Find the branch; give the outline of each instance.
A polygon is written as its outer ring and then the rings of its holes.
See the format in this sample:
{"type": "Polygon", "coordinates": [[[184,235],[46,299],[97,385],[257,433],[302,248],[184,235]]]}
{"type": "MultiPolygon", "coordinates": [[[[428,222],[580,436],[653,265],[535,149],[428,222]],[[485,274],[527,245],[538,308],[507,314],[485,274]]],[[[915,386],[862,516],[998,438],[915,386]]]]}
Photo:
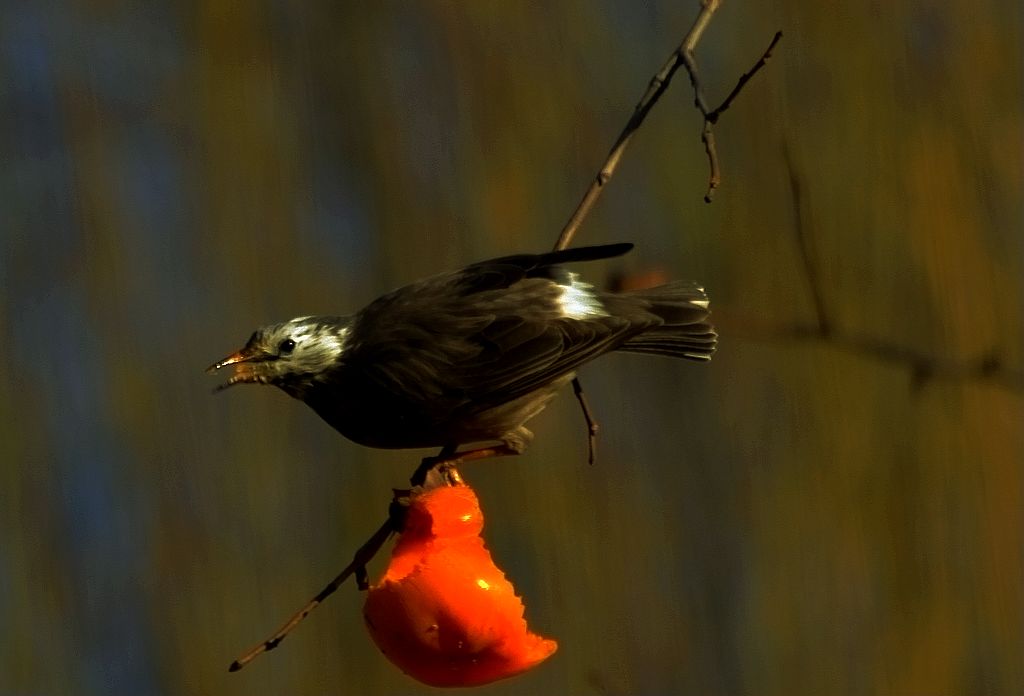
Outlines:
{"type": "Polygon", "coordinates": [[[603,191],[604,187],[613,175],[629,142],[659,98],[667,89],[676,70],[681,66],[685,66],[695,93],[695,105],[704,118],[701,138],[709,160],[710,172],[708,189],[704,200],[709,203],[721,179],[714,136],[712,128],[723,112],[727,110],[746,84],[769,60],[772,52],[782,37],[782,32],[776,32],[769,46],[752,68],[741,76],[737,84],[723,102],[715,109],[709,109],[704,96],[694,52],[721,0],[703,0],[702,8],[682,43],[672,54],[662,68],[651,80],[646,91],[636,106],[631,117],[613,145],[599,171],[557,239],[554,249],[560,250],[568,247],[577,231],[603,191]]]}
{"type": "MultiPolygon", "coordinates": [[[[753,332],[748,332],[748,338],[755,340],[783,340],[818,341],[856,355],[863,356],[881,363],[905,367],[910,377],[910,386],[916,393],[931,381],[939,379],[987,381],[1009,391],[1020,393],[1024,392],[1024,372],[1006,366],[1003,359],[995,349],[973,361],[948,361],[882,338],[854,334],[844,331],[838,322],[833,321],[824,296],[823,283],[812,252],[811,224],[804,193],[803,179],[793,157],[788,141],[783,141],[783,154],[788,174],[795,240],[800,253],[801,265],[813,303],[815,320],[812,325],[795,324],[782,327],[761,327],[753,332]]],[[[757,322],[748,319],[742,325],[757,327],[757,322]]],[[[742,330],[738,325],[732,334],[742,336],[742,330]]]]}
{"type": "Polygon", "coordinates": [[[722,113],[728,109],[733,101],[751,78],[762,68],[766,65],[767,61],[771,58],[772,51],[781,39],[783,35],[781,31],[777,31],[767,48],[760,58],[748,72],[743,74],[739,79],[737,84],[723,102],[715,109],[709,113],[705,114],[707,120],[713,124],[717,122],[722,113]]]}
{"type": "MultiPolygon", "coordinates": [[[[710,172],[708,189],[704,200],[710,204],[713,191],[719,185],[721,178],[712,126],[729,106],[749,80],[766,64],[774,48],[783,35],[780,31],[776,33],[768,48],[751,69],[740,77],[737,84],[720,106],[710,111],[704,98],[696,63],[694,51],[710,21],[720,4],[720,0],[703,0],[701,10],[681,44],[650,82],[646,91],[635,107],[633,113],[611,148],[604,163],[561,232],[554,246],[555,251],[567,248],[584,220],[590,212],[617,168],[622,156],[632,137],[642,124],[648,114],[669,86],[673,76],[681,65],[685,65],[695,92],[695,105],[704,117],[701,139],[709,160],[710,172]]],[[[585,398],[580,380],[577,376],[571,383],[588,427],[588,447],[590,464],[594,463],[598,425],[591,413],[585,398]]]]}
{"type": "Polygon", "coordinates": [[[392,533],[398,532],[401,528],[401,520],[403,516],[398,510],[398,496],[396,491],[396,499],[392,504],[388,519],[380,527],[355,553],[351,562],[329,583],[301,609],[290,617],[273,635],[255,646],[229,665],[229,672],[237,672],[258,656],[276,648],[292,630],[314,610],[322,602],[333,593],[352,575],[356,575],[360,589],[365,589],[367,585],[366,565],[377,553],[392,533]]]}
{"type": "MultiPolygon", "coordinates": [[[[645,93],[635,107],[632,115],[610,150],[604,163],[560,234],[554,247],[555,251],[567,248],[584,220],[602,193],[605,185],[614,174],[621,158],[632,137],[643,122],[650,111],[668,87],[675,72],[684,62],[687,50],[691,54],[704,32],[712,16],[720,4],[720,0],[704,0],[701,10],[679,48],[675,50],[661,69],[651,80],[645,93]]],[[[692,82],[696,71],[690,71],[692,82]]],[[[707,109],[701,109],[705,115],[707,109]]]]}
{"type": "Polygon", "coordinates": [[[796,168],[788,141],[783,142],[783,152],[788,174],[794,230],[804,272],[814,305],[818,333],[824,338],[832,332],[820,280],[810,247],[810,240],[807,221],[807,213],[804,206],[802,180],[796,168]]]}
{"type": "Polygon", "coordinates": [[[837,327],[824,333],[818,324],[790,324],[782,326],[769,326],[753,317],[745,317],[739,313],[731,314],[728,309],[719,306],[720,318],[731,315],[733,326],[729,333],[735,338],[757,341],[785,341],[816,342],[884,364],[906,368],[912,390],[917,393],[931,382],[942,380],[987,382],[1007,391],[1024,394],[1024,372],[1007,366],[997,350],[993,350],[973,360],[959,361],[943,360],[925,352],[878,337],[849,333],[837,327]]]}
{"type": "Polygon", "coordinates": [[[707,192],[703,200],[709,204],[721,180],[720,169],[713,129],[722,113],[728,109],[747,83],[769,60],[772,52],[782,37],[782,31],[777,31],[768,47],[751,69],[740,77],[737,84],[723,102],[715,109],[709,110],[703,94],[703,90],[693,51],[695,45],[688,46],[684,44],[682,57],[690,77],[690,81],[695,93],[695,105],[704,117],[701,137],[709,163],[710,172],[707,192]]]}
{"type": "MultiPolygon", "coordinates": [[[[395,490],[387,519],[369,539],[356,551],[351,562],[330,582],[298,611],[289,618],[275,633],[246,652],[229,666],[229,672],[238,671],[260,655],[275,649],[297,625],[354,574],[360,591],[369,587],[366,565],[373,559],[390,536],[403,530],[410,491],[395,490]]],[[[498,448],[482,448],[456,454],[455,448],[445,448],[438,457],[427,457],[414,475],[414,479],[421,478],[419,485],[429,487],[462,483],[456,467],[467,461],[515,453],[498,448]]]]}

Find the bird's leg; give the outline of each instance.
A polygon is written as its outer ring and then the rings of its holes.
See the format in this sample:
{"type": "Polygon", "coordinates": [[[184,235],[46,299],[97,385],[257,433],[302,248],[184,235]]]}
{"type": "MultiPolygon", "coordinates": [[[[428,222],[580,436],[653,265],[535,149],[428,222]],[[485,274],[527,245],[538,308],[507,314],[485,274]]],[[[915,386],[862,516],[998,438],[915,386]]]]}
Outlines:
{"type": "Polygon", "coordinates": [[[596,453],[596,437],[600,427],[594,418],[587,401],[580,381],[578,377],[574,377],[572,383],[574,394],[581,408],[588,430],[588,461],[591,466],[595,463],[596,453]]]}
{"type": "Polygon", "coordinates": [[[458,453],[453,459],[444,463],[454,467],[472,461],[493,457],[506,456],[514,456],[522,453],[522,450],[510,446],[506,444],[501,444],[496,446],[480,448],[458,453]]]}
{"type": "MultiPolygon", "coordinates": [[[[410,483],[414,487],[426,486],[428,483],[428,478],[430,474],[438,470],[439,467],[450,460],[455,456],[457,445],[450,444],[444,446],[437,456],[423,458],[420,464],[410,479],[410,483]]],[[[431,488],[442,484],[442,481],[431,477],[430,484],[431,488]]]]}
{"type": "Polygon", "coordinates": [[[455,485],[462,480],[456,468],[467,462],[493,457],[519,455],[525,450],[525,443],[533,436],[524,428],[519,429],[525,433],[525,438],[520,432],[516,437],[506,436],[507,440],[498,445],[457,452],[457,445],[446,445],[437,456],[424,458],[411,478],[411,485],[431,488],[443,485],[455,485]]]}
{"type": "Polygon", "coordinates": [[[439,458],[427,458],[438,463],[426,469],[422,479],[423,482],[419,485],[422,490],[432,490],[436,488],[464,485],[461,475],[455,465],[451,460],[447,460],[437,461],[439,458]]]}

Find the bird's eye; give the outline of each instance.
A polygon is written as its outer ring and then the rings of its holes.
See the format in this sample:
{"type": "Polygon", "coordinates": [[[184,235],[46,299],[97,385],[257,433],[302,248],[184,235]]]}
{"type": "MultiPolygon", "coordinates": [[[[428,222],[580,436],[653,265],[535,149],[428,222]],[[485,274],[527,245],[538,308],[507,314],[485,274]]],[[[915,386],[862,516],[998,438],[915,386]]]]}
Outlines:
{"type": "Polygon", "coordinates": [[[296,346],[295,341],[289,338],[283,340],[279,345],[279,354],[284,355],[290,354],[296,346]]]}

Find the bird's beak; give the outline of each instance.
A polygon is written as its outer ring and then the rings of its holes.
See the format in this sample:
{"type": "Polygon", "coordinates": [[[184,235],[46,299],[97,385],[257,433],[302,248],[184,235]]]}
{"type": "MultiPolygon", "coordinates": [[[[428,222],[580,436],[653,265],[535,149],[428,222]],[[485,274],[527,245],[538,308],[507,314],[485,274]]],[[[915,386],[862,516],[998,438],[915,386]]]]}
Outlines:
{"type": "Polygon", "coordinates": [[[253,360],[254,352],[246,349],[242,349],[211,365],[206,371],[209,374],[214,374],[224,367],[239,363],[247,362],[253,360]]]}
{"type": "Polygon", "coordinates": [[[242,349],[213,364],[205,371],[209,374],[216,374],[220,369],[231,365],[235,365],[235,371],[227,382],[216,387],[214,391],[218,392],[240,383],[267,383],[267,377],[259,367],[259,363],[266,361],[270,357],[261,351],[249,346],[242,349]]]}

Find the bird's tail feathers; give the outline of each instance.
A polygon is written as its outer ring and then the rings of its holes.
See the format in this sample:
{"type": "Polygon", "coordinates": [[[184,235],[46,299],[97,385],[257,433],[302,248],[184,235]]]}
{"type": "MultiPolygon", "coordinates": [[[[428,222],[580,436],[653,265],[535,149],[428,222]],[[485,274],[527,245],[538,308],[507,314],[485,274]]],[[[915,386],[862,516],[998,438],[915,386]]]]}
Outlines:
{"type": "Polygon", "coordinates": [[[617,349],[626,352],[644,353],[706,361],[710,359],[716,348],[717,335],[712,325],[706,321],[709,314],[709,300],[702,287],[693,282],[679,281],[653,288],[624,293],[622,297],[633,298],[644,302],[646,311],[658,317],[661,323],[627,340],[617,349]]]}

